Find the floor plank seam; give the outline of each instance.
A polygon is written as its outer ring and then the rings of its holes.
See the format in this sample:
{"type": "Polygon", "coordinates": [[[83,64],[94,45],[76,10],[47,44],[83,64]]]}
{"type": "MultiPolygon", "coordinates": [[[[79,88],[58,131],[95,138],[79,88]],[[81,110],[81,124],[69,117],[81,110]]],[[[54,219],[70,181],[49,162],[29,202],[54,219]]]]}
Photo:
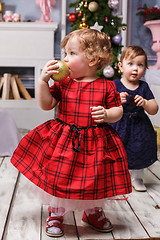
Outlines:
{"type": "MultiPolygon", "coordinates": [[[[148,194],[155,204],[154,208],[155,206],[155,209],[160,209],[160,205],[158,204],[157,203],[157,202],[152,195],[152,193],[151,195],[148,191],[148,194]]],[[[160,180],[160,178],[158,178],[156,174],[153,173],[155,172],[153,172],[149,169],[148,169],[151,174],[152,174],[157,178],[160,180]]],[[[160,240],[160,238],[158,239],[160,240]]]]}
{"type": "Polygon", "coordinates": [[[16,192],[18,187],[18,183],[20,176],[20,172],[18,172],[18,173],[14,189],[12,194],[12,198],[11,199],[10,204],[7,215],[3,231],[2,235],[2,239],[0,240],[5,240],[6,235],[8,226],[9,225],[9,221],[11,213],[12,207],[14,204],[14,200],[16,196],[16,192]]]}
{"type": "Polygon", "coordinates": [[[0,168],[1,167],[4,161],[5,157],[2,157],[0,164],[0,168]]]}
{"type": "Polygon", "coordinates": [[[159,181],[160,179],[152,170],[148,168],[149,172],[150,171],[159,181]]]}
{"type": "Polygon", "coordinates": [[[147,239],[151,239],[151,238],[148,232],[141,222],[138,216],[129,202],[129,200],[126,200],[128,204],[132,210],[132,211],[136,217],[140,224],[147,234],[149,238],[147,239]]]}
{"type": "Polygon", "coordinates": [[[78,229],[77,225],[74,211],[73,212],[73,217],[75,225],[77,236],[78,240],[80,240],[79,235],[78,229]]]}
{"type": "Polygon", "coordinates": [[[42,225],[43,218],[42,214],[43,216],[42,211],[43,213],[43,205],[41,205],[41,221],[40,234],[40,240],[42,240],[42,229],[43,223],[42,225]]]}

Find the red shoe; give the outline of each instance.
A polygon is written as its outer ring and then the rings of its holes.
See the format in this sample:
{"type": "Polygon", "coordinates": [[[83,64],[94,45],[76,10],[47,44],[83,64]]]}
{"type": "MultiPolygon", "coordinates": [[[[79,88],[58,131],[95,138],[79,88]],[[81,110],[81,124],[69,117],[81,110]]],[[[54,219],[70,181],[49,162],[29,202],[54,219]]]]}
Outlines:
{"type": "Polygon", "coordinates": [[[49,216],[46,221],[47,222],[46,229],[46,235],[52,237],[60,237],[64,235],[63,230],[63,215],[65,211],[65,209],[63,208],[54,208],[49,206],[49,208],[48,206],[49,216]],[[61,212],[61,216],[59,215],[61,212]],[[52,227],[52,231],[51,229],[52,227]]]}
{"type": "Polygon", "coordinates": [[[104,232],[109,232],[113,230],[113,227],[111,223],[108,218],[107,219],[104,213],[102,208],[100,208],[93,214],[89,214],[88,217],[86,213],[85,210],[83,214],[82,221],[86,224],[84,225],[88,225],[92,228],[97,231],[104,232]]]}

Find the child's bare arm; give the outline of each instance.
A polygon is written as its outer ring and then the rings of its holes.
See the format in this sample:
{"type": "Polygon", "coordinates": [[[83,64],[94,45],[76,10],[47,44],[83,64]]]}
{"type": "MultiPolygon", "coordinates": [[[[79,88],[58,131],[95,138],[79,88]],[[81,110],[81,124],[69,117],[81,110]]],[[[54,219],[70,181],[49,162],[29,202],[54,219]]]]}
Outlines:
{"type": "Polygon", "coordinates": [[[136,95],[134,99],[134,100],[136,104],[136,106],[142,106],[147,113],[151,115],[155,115],[158,111],[158,105],[156,101],[154,100],[156,99],[153,99],[147,100],[142,97],[143,96],[137,95],[136,95]]]}
{"type": "Polygon", "coordinates": [[[105,109],[103,106],[100,106],[96,107],[91,107],[91,115],[95,122],[97,123],[101,123],[105,122],[112,123],[116,122],[121,119],[121,118],[123,114],[123,108],[122,106],[114,107],[109,109],[105,109]]]}
{"type": "Polygon", "coordinates": [[[55,70],[59,67],[56,63],[58,62],[56,60],[52,60],[47,62],[42,71],[40,77],[38,81],[38,85],[37,96],[40,107],[44,110],[50,110],[54,108],[57,104],[57,100],[54,98],[52,96],[50,92],[48,82],[50,78],[53,73],[57,73],[59,72],[55,70]]]}

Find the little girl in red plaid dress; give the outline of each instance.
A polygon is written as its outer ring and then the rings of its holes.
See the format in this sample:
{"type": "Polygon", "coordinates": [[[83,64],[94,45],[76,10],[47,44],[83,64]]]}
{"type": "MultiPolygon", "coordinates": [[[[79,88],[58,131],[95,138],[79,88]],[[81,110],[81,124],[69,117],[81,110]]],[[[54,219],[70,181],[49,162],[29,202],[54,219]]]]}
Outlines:
{"type": "Polygon", "coordinates": [[[98,231],[107,232],[112,231],[113,227],[111,223],[102,210],[102,204],[106,199],[114,196],[127,194],[131,192],[131,185],[127,162],[126,152],[117,132],[108,124],[118,121],[122,116],[123,112],[121,104],[120,96],[116,89],[114,82],[97,77],[97,71],[112,63],[112,53],[110,41],[106,34],[93,29],[82,29],[71,32],[67,35],[62,42],[62,47],[65,51],[65,61],[69,68],[69,76],[64,81],[56,82],[50,88],[48,83],[51,76],[57,73],[58,63],[56,60],[48,61],[44,67],[40,76],[38,84],[38,99],[40,107],[44,110],[52,110],[58,103],[58,118],[54,120],[52,119],[42,124],[31,131],[23,138],[14,153],[11,160],[12,164],[33,183],[43,190],[44,194],[50,196],[49,216],[47,220],[46,234],[53,237],[58,237],[63,235],[63,216],[66,211],[78,208],[84,209],[82,221],[98,231]]]}

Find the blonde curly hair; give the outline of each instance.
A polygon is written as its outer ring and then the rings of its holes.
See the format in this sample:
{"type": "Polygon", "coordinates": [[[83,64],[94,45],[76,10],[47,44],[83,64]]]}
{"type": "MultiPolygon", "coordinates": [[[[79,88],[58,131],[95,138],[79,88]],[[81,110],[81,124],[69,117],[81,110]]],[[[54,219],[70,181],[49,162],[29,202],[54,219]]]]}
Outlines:
{"type": "Polygon", "coordinates": [[[111,64],[113,60],[113,54],[112,52],[110,39],[107,34],[103,33],[105,32],[100,32],[96,30],[90,29],[80,29],[71,32],[66,36],[64,38],[61,43],[61,48],[65,48],[66,45],[68,41],[72,38],[77,37],[80,43],[80,49],[85,52],[84,53],[89,60],[94,60],[92,59],[98,58],[97,66],[97,70],[99,70],[106,66],[111,64]]]}

